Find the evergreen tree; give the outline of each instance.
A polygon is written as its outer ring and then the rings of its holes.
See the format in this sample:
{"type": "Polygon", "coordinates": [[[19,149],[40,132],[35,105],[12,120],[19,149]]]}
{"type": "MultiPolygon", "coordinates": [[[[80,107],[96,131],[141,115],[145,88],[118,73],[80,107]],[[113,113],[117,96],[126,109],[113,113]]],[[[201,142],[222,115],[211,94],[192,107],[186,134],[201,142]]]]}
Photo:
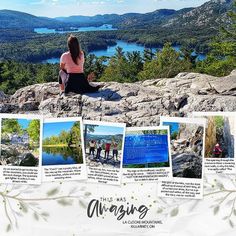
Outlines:
{"type": "Polygon", "coordinates": [[[163,48],[161,52],[157,52],[156,57],[152,61],[148,61],[144,64],[144,68],[143,71],[139,73],[139,79],[142,80],[161,78],[167,78],[176,76],[179,73],[185,71],[189,71],[191,68],[191,63],[187,60],[189,59],[181,58],[181,53],[176,51],[175,50],[171,45],[170,43],[166,43],[163,48]]]}
{"type": "Polygon", "coordinates": [[[234,69],[236,68],[236,10],[235,12],[236,6],[236,2],[235,0],[233,9],[229,14],[232,24],[231,24],[226,28],[221,28],[221,30],[219,36],[210,44],[211,50],[205,61],[201,62],[198,63],[198,65],[197,70],[200,72],[209,74],[217,76],[224,76],[228,74],[234,69]]]}

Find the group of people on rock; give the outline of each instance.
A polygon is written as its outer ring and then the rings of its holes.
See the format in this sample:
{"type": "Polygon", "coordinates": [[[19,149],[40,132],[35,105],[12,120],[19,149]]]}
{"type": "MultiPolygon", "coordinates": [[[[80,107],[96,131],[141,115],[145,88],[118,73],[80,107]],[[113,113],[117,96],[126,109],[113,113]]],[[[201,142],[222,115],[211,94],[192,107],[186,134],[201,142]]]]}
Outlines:
{"type": "Polygon", "coordinates": [[[91,155],[97,159],[101,160],[101,152],[103,149],[104,148],[105,153],[104,157],[107,161],[109,159],[110,153],[112,149],[112,159],[113,157],[114,161],[118,161],[118,143],[116,142],[107,142],[103,144],[101,141],[96,142],[95,140],[90,140],[89,143],[89,155],[91,155]],[[96,154],[95,156],[95,152],[96,150],[96,154]]]}

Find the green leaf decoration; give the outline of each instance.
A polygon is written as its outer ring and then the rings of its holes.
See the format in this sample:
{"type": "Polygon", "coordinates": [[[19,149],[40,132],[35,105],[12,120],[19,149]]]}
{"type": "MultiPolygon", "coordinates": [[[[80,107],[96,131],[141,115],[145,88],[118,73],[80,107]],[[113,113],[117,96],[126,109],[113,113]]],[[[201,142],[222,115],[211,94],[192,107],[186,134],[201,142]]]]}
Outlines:
{"type": "Polygon", "coordinates": [[[45,217],[49,217],[49,213],[47,212],[42,212],[41,215],[45,217]]]}
{"type": "Polygon", "coordinates": [[[52,196],[56,195],[59,191],[59,188],[55,188],[51,189],[51,190],[47,192],[47,196],[52,196]]]}
{"type": "Polygon", "coordinates": [[[6,228],[6,232],[8,232],[12,230],[12,228],[11,224],[8,224],[6,228]]]}
{"type": "Polygon", "coordinates": [[[170,213],[170,216],[173,217],[177,216],[179,212],[179,208],[177,207],[173,209],[172,209],[170,213]]]}
{"type": "Polygon", "coordinates": [[[19,202],[20,206],[20,209],[25,213],[29,212],[28,211],[28,208],[26,204],[22,202],[19,202]]]}
{"type": "Polygon", "coordinates": [[[37,213],[35,212],[34,212],[33,216],[36,221],[40,220],[39,219],[39,217],[37,213]]]}
{"type": "Polygon", "coordinates": [[[216,186],[221,190],[225,189],[224,185],[222,185],[224,184],[219,181],[217,181],[216,186]]]}
{"type": "Polygon", "coordinates": [[[75,187],[71,189],[69,193],[69,195],[71,195],[77,192],[78,188],[76,187],[75,187]]]}
{"type": "Polygon", "coordinates": [[[81,200],[79,200],[79,205],[85,209],[87,208],[87,205],[85,201],[81,200]]]}
{"type": "Polygon", "coordinates": [[[163,211],[163,209],[162,208],[158,208],[157,213],[162,213],[163,211]]]}
{"type": "Polygon", "coordinates": [[[84,196],[89,197],[91,194],[91,192],[86,192],[85,191],[84,196]]]}
{"type": "Polygon", "coordinates": [[[231,219],[230,221],[229,219],[229,225],[233,228],[234,228],[234,224],[231,219]]]}
{"type": "Polygon", "coordinates": [[[236,217],[236,209],[235,210],[234,208],[233,213],[236,217]]]}
{"type": "Polygon", "coordinates": [[[61,199],[57,201],[60,205],[64,206],[68,206],[73,204],[73,200],[72,200],[61,199]]]}
{"type": "Polygon", "coordinates": [[[213,211],[215,216],[219,211],[220,207],[218,204],[217,207],[216,205],[213,211]]]}

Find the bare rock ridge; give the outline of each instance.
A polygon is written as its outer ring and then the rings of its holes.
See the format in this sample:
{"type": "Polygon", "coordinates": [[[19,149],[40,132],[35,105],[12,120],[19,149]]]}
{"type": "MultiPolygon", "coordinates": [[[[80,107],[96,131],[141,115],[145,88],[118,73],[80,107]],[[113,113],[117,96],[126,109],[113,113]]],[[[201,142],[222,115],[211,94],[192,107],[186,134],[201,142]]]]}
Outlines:
{"type": "Polygon", "coordinates": [[[161,115],[174,116],[184,116],[193,111],[236,111],[236,69],[229,76],[218,78],[207,75],[195,73],[180,73],[174,78],[169,78],[149,80],[143,82],[127,83],[107,82],[101,91],[93,94],[77,95],[69,94],[65,97],[60,97],[58,85],[56,82],[41,84],[37,84],[20,89],[13,96],[7,96],[0,91],[0,113],[26,113],[43,114],[48,117],[54,117],[81,116],[85,119],[90,119],[108,121],[125,122],[129,125],[135,126],[148,125],[155,125],[159,123],[159,118],[161,115]]]}

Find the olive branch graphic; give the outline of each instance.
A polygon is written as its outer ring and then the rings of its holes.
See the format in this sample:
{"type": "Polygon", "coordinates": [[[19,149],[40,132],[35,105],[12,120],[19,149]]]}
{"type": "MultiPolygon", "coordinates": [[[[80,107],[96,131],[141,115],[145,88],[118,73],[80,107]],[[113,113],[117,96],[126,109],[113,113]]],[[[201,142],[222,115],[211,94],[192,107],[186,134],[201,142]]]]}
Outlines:
{"type": "MultiPolygon", "coordinates": [[[[4,215],[8,223],[5,228],[6,232],[19,228],[18,221],[19,217],[23,217],[27,214],[32,214],[33,219],[37,221],[44,220],[42,221],[47,221],[50,216],[49,212],[45,211],[40,204],[43,202],[55,202],[63,207],[70,206],[77,203],[83,208],[87,208],[87,203],[86,199],[92,194],[87,191],[85,187],[77,186],[73,187],[66,191],[63,188],[62,183],[57,184],[59,185],[50,188],[38,197],[26,197],[27,194],[36,193],[40,186],[0,185],[0,197],[2,200],[0,203],[4,211],[4,215]]],[[[210,181],[205,176],[204,181],[204,199],[210,200],[209,207],[212,211],[213,216],[222,214],[222,220],[227,221],[230,227],[235,227],[236,215],[236,177],[223,175],[210,181]],[[223,183],[222,178],[227,178],[227,188],[223,183]]],[[[188,211],[190,212],[196,208],[203,200],[179,199],[157,198],[154,203],[158,204],[157,213],[164,218],[171,217],[176,217],[180,212],[182,206],[187,206],[188,211]]]]}
{"type": "Polygon", "coordinates": [[[47,202],[53,201],[64,207],[73,205],[77,199],[78,204],[84,208],[88,207],[87,206],[86,198],[87,198],[92,194],[89,192],[87,192],[85,187],[80,188],[76,187],[71,188],[66,195],[63,191],[61,184],[50,189],[43,194],[45,196],[34,198],[24,197],[25,193],[26,194],[34,193],[40,186],[31,186],[7,185],[0,185],[0,196],[2,199],[2,206],[4,210],[5,216],[7,220],[6,232],[8,232],[15,228],[19,228],[18,219],[23,216],[32,213],[33,219],[37,221],[42,220],[47,221],[50,215],[49,212],[45,211],[41,208],[40,203],[42,202],[49,201],[47,202]]]}
{"type": "MultiPolygon", "coordinates": [[[[204,199],[210,199],[213,204],[208,207],[211,209],[213,209],[212,212],[214,216],[220,214],[222,209],[227,210],[223,215],[222,218],[223,221],[227,221],[230,227],[234,228],[236,220],[236,178],[232,176],[228,175],[218,175],[216,179],[209,181],[205,176],[204,181],[204,199]],[[227,189],[224,185],[220,179],[224,178],[227,179],[227,189]]],[[[156,202],[158,203],[157,214],[161,214],[165,217],[174,217],[178,215],[182,206],[189,206],[188,211],[190,212],[196,208],[200,204],[202,200],[180,199],[173,199],[157,198],[156,202]]]]}

